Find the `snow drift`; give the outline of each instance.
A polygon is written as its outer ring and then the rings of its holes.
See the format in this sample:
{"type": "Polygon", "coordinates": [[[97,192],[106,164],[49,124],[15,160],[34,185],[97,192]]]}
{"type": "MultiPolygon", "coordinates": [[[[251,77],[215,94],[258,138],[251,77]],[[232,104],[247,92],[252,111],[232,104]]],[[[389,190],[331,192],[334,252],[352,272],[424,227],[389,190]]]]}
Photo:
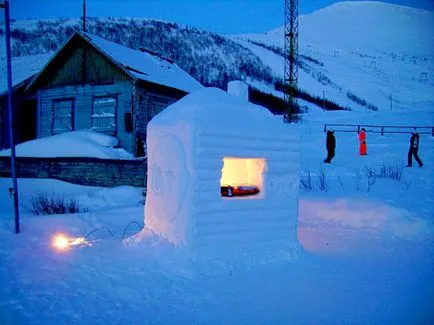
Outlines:
{"type": "MultiPolygon", "coordinates": [[[[132,155],[123,149],[117,147],[119,141],[115,138],[105,134],[91,131],[74,131],[29,141],[16,146],[16,155],[22,157],[91,157],[105,159],[133,159],[132,155]]],[[[10,156],[10,149],[0,151],[0,156],[10,156]]]]}

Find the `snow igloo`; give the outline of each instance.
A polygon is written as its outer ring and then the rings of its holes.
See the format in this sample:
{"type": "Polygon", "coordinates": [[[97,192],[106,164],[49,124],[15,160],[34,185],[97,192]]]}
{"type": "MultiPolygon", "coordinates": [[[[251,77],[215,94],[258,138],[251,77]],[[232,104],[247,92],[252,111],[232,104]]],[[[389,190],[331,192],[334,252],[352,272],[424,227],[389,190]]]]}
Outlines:
{"type": "Polygon", "coordinates": [[[295,126],[283,123],[282,117],[275,116],[265,109],[215,88],[206,88],[198,92],[190,94],[167,108],[149,122],[147,130],[147,146],[148,166],[147,195],[145,207],[145,227],[177,246],[185,248],[193,259],[237,259],[243,257],[269,256],[291,258],[298,256],[297,225],[299,177],[299,137],[295,126]]]}

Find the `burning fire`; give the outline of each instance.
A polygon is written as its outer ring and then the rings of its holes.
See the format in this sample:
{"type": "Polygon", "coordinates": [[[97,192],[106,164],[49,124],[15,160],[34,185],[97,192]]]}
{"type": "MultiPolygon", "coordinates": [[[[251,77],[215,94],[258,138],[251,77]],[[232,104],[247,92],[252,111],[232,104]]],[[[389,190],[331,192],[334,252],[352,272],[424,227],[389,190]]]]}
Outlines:
{"type": "Polygon", "coordinates": [[[255,186],[261,190],[263,186],[263,174],[266,168],[266,163],[265,159],[259,158],[246,158],[228,157],[224,157],[223,162],[223,166],[222,173],[220,181],[220,186],[226,185],[237,186],[241,185],[248,186],[255,186]]]}
{"type": "Polygon", "coordinates": [[[52,241],[52,247],[59,251],[65,251],[69,249],[73,246],[82,245],[87,245],[89,244],[84,237],[72,238],[71,238],[64,234],[60,233],[60,234],[55,235],[52,241]]]}

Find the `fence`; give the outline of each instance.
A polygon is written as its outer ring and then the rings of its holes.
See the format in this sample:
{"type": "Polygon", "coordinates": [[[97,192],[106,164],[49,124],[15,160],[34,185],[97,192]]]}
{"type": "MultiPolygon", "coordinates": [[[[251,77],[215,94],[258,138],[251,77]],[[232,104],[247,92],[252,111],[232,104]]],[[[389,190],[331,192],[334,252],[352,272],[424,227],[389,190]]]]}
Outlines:
{"type": "Polygon", "coordinates": [[[389,126],[362,124],[324,124],[324,132],[331,130],[335,132],[355,132],[359,133],[363,127],[365,128],[365,132],[375,133],[383,135],[387,133],[390,134],[405,134],[409,133],[416,132],[420,134],[430,134],[434,137],[434,126],[389,126]]]}
{"type": "MultiPolygon", "coordinates": [[[[83,185],[92,186],[111,187],[123,185],[128,185],[138,187],[146,187],[146,160],[126,160],[104,159],[80,157],[52,158],[44,158],[16,157],[16,167],[17,177],[22,178],[50,178],[72,183],[83,185]]],[[[11,177],[11,162],[10,157],[0,157],[0,177],[11,177]]]]}

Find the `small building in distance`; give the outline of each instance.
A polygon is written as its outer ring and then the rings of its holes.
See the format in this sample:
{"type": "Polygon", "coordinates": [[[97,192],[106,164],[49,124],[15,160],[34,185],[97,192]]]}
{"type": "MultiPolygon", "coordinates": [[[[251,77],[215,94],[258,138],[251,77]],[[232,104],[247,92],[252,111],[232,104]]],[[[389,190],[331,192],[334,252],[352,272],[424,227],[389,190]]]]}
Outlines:
{"type": "Polygon", "coordinates": [[[191,92],[201,89],[202,85],[172,61],[145,50],[135,50],[85,32],[75,32],[68,40],[54,55],[28,86],[26,90],[37,98],[37,137],[43,137],[75,130],[91,130],[108,134],[117,138],[120,146],[137,156],[144,155],[143,146],[146,142],[146,124],[157,114],[168,106],[191,92]]]}

